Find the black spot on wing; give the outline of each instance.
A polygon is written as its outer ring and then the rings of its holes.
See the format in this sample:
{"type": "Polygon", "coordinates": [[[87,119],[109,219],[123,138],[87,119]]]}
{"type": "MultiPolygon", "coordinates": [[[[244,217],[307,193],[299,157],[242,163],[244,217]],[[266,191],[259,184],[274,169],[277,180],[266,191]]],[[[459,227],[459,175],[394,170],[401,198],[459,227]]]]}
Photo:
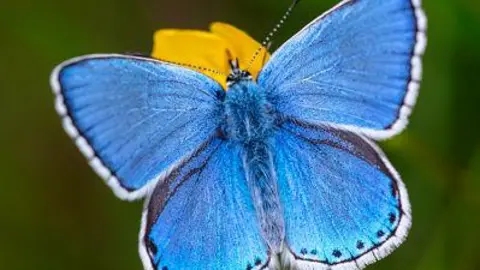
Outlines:
{"type": "Polygon", "coordinates": [[[389,221],[391,224],[395,223],[396,219],[396,215],[394,213],[390,213],[389,216],[389,221]]]}
{"type": "Polygon", "coordinates": [[[154,256],[158,253],[158,249],[157,247],[150,238],[148,238],[147,243],[147,247],[148,249],[152,254],[154,256]]]}
{"type": "Polygon", "coordinates": [[[357,240],[356,248],[359,250],[363,249],[365,247],[364,243],[360,240],[358,242],[357,240]]]}

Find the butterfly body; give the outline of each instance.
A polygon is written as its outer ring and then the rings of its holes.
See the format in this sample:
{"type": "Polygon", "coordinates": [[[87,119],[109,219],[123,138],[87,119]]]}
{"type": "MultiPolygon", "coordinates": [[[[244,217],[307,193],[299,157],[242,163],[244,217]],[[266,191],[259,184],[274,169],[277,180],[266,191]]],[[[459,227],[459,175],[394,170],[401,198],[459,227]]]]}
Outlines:
{"type": "Polygon", "coordinates": [[[321,270],[360,269],[388,255],[405,240],[411,224],[411,211],[406,188],[397,172],[373,140],[389,138],[404,129],[417,95],[421,76],[421,59],[426,43],[426,21],[419,0],[344,0],[331,10],[319,17],[279,48],[256,76],[252,76],[234,62],[224,90],[223,84],[195,70],[150,58],[114,54],[90,55],[73,59],[58,66],[52,73],[51,82],[56,98],[56,108],[67,132],[95,170],[120,198],[130,200],[146,198],[139,240],[139,251],[146,270],[198,269],[221,270],[276,270],[286,266],[302,270],[321,270]]]}
{"type": "Polygon", "coordinates": [[[246,179],[256,211],[258,223],[266,242],[271,249],[279,253],[283,241],[284,231],[282,212],[276,184],[275,171],[272,160],[272,138],[275,131],[276,116],[264,90],[248,76],[238,78],[235,82],[230,84],[224,99],[224,118],[223,131],[226,140],[233,144],[237,144],[242,149],[241,156],[246,179]]]}

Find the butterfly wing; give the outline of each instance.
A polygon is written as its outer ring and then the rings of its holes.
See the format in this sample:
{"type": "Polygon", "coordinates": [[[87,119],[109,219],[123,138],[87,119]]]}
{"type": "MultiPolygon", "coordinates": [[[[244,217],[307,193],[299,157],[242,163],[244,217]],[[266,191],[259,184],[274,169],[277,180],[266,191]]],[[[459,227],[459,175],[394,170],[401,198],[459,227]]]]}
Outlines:
{"type": "Polygon", "coordinates": [[[426,20],[418,0],[348,0],[342,2],[333,9],[315,20],[288,41],[276,51],[259,76],[258,83],[268,91],[271,99],[280,114],[301,119],[315,124],[329,123],[353,131],[359,132],[375,139],[384,139],[399,133],[406,125],[412,107],[416,100],[421,74],[420,58],[424,51],[426,40],[425,34],[426,20]]]}
{"type": "Polygon", "coordinates": [[[218,125],[218,96],[224,92],[219,84],[197,72],[148,58],[119,55],[91,55],[71,60],[57,67],[52,74],[51,81],[56,97],[56,109],[63,119],[65,129],[88,159],[90,164],[101,177],[105,179],[119,197],[126,199],[137,199],[148,193],[158,180],[163,178],[166,172],[177,166],[203,143],[213,136],[218,125]]]}
{"type": "Polygon", "coordinates": [[[142,228],[140,236],[140,251],[144,265],[146,269],[236,269],[242,270],[263,269],[268,262],[266,245],[261,237],[251,196],[246,181],[240,153],[240,147],[219,139],[214,139],[207,143],[185,163],[174,171],[161,183],[155,189],[145,207],[142,228]]]}
{"type": "Polygon", "coordinates": [[[312,126],[295,120],[288,120],[280,129],[275,139],[276,154],[275,161],[277,172],[280,200],[283,204],[286,230],[286,243],[299,269],[357,269],[386,256],[405,240],[411,223],[410,207],[406,190],[399,176],[381,151],[370,141],[351,132],[325,127],[312,126]]]}

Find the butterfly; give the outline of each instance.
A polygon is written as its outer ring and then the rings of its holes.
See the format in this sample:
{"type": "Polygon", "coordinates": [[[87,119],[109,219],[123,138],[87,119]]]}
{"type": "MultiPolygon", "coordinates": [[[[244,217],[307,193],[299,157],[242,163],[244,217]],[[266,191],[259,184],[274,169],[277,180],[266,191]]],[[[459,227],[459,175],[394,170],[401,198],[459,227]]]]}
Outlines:
{"type": "Polygon", "coordinates": [[[51,82],[56,98],[56,108],[62,119],[64,128],[96,171],[121,199],[131,200],[145,198],[139,242],[140,255],[145,269],[278,269],[285,267],[295,269],[360,269],[388,255],[405,240],[411,224],[411,210],[406,188],[397,172],[374,141],[390,138],[405,128],[417,95],[421,78],[421,60],[426,44],[426,19],[419,0],[345,0],[309,24],[277,49],[255,77],[233,58],[225,90],[217,81],[193,69],[147,57],[115,54],[101,54],[78,57],[61,64],[52,73],[51,82]]]}

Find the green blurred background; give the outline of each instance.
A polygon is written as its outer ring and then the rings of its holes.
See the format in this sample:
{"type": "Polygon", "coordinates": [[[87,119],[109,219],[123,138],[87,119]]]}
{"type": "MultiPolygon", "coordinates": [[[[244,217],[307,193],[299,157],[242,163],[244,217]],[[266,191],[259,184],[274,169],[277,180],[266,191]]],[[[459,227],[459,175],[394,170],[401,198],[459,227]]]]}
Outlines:
{"type": "MultiPolygon", "coordinates": [[[[274,25],[291,0],[178,0],[172,1],[150,0],[129,1],[123,0],[87,0],[75,1],[53,0],[1,0],[0,5],[0,150],[0,269],[44,269],[53,270],[76,269],[128,270],[142,269],[136,248],[142,202],[129,203],[118,200],[88,166],[83,157],[63,131],[54,109],[49,83],[49,74],[54,66],[65,59],[84,54],[99,52],[150,52],[153,33],[156,29],[171,27],[206,29],[211,21],[226,21],[248,31],[258,40],[274,25]]],[[[425,58],[424,80],[416,109],[406,132],[382,145],[406,182],[413,207],[413,226],[408,241],[389,257],[373,265],[368,269],[480,269],[480,76],[480,0],[426,0],[424,4],[429,20],[429,44],[425,58]]],[[[316,16],[335,4],[336,0],[304,0],[277,41],[277,45],[316,16]]]]}

